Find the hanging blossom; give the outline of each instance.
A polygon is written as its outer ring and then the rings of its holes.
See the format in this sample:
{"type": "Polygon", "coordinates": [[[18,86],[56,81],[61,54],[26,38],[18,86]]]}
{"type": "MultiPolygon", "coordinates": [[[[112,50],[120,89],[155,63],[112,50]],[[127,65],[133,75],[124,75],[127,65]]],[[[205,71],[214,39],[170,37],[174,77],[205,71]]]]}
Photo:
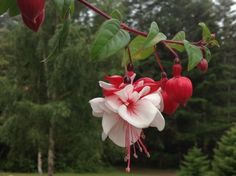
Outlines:
{"type": "Polygon", "coordinates": [[[89,101],[93,111],[92,112],[95,117],[102,117],[102,125],[103,129],[102,138],[104,140],[108,137],[117,145],[126,149],[126,153],[125,160],[127,162],[127,166],[126,171],[129,172],[130,170],[130,165],[131,153],[132,153],[135,158],[139,157],[137,156],[136,147],[140,152],[144,152],[149,158],[150,155],[143,141],[144,137],[142,129],[150,127],[156,127],[159,131],[163,130],[165,125],[165,121],[161,113],[163,109],[163,103],[161,93],[160,83],[155,81],[150,78],[142,78],[134,82],[135,73],[130,73],[130,77],[131,79],[129,84],[123,83],[125,82],[122,76],[115,75],[104,77],[109,83],[101,81],[98,82],[103,91],[104,98],[95,98],[89,101]],[[130,151],[132,148],[133,152],[130,151]]]}

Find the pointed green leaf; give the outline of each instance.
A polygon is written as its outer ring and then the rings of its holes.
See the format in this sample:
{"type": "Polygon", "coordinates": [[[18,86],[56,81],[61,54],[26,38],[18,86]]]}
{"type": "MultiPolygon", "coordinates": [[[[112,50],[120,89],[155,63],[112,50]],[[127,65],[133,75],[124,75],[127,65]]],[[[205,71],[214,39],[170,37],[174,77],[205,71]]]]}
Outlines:
{"type": "Polygon", "coordinates": [[[201,60],[203,58],[201,49],[198,47],[189,43],[188,41],[184,40],[184,44],[186,51],[188,55],[188,71],[192,70],[194,67],[198,65],[198,64],[201,60]]]}
{"type": "Polygon", "coordinates": [[[211,40],[211,33],[209,29],[205,23],[201,22],[202,23],[198,23],[200,24],[198,25],[202,27],[202,34],[203,40],[207,42],[211,40]]]}
{"type": "Polygon", "coordinates": [[[120,21],[122,21],[123,18],[122,15],[119,10],[115,9],[111,14],[111,17],[120,21]]]}
{"type": "Polygon", "coordinates": [[[163,40],[166,40],[167,38],[163,33],[159,33],[151,39],[146,39],[146,40],[143,47],[144,49],[147,48],[153,47],[158,43],[163,40]]]}
{"type": "Polygon", "coordinates": [[[212,57],[210,50],[206,47],[204,47],[205,53],[205,58],[209,63],[212,57]]]}
{"type": "Polygon", "coordinates": [[[210,41],[209,44],[211,46],[215,46],[220,47],[220,45],[218,41],[214,39],[210,41]]]}
{"type": "Polygon", "coordinates": [[[152,47],[154,46],[162,40],[165,40],[166,38],[166,37],[163,33],[159,33],[159,29],[157,24],[156,22],[152,22],[151,27],[150,27],[148,35],[145,42],[144,43],[143,48],[147,48],[152,47]]]}
{"type": "Polygon", "coordinates": [[[123,48],[123,52],[122,63],[123,68],[124,67],[128,64],[129,60],[128,50],[126,47],[124,50],[123,48]]]}
{"type": "Polygon", "coordinates": [[[105,21],[100,28],[95,39],[95,41],[92,46],[91,53],[91,54],[93,58],[102,59],[106,58],[114,54],[118,51],[125,47],[129,42],[130,41],[130,37],[129,33],[124,30],[120,28],[120,22],[116,19],[112,19],[105,21]]]}
{"type": "MultiPolygon", "coordinates": [[[[174,36],[172,40],[175,41],[181,41],[185,40],[186,36],[185,37],[185,32],[183,31],[178,32],[175,36],[174,36]]],[[[168,44],[171,48],[175,49],[180,52],[183,52],[185,48],[183,45],[175,44],[168,44]]]]}
{"type": "Polygon", "coordinates": [[[159,33],[159,29],[157,23],[156,22],[152,22],[150,27],[149,30],[148,37],[147,35],[146,42],[147,44],[154,39],[157,34],[159,33]]]}
{"type": "Polygon", "coordinates": [[[145,48],[143,48],[145,41],[146,43],[146,38],[142,36],[137,36],[137,37],[133,39],[129,45],[130,50],[131,54],[131,58],[135,61],[136,60],[140,60],[145,59],[150,56],[153,52],[153,47],[145,48]]]}

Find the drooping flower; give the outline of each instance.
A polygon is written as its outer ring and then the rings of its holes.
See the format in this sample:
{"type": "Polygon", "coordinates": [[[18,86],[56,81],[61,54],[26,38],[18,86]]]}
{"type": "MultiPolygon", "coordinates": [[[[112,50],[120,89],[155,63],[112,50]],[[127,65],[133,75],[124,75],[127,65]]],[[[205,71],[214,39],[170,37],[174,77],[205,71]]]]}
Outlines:
{"type": "Polygon", "coordinates": [[[168,115],[172,115],[177,109],[179,106],[179,104],[169,98],[168,93],[167,95],[166,91],[162,91],[161,95],[162,93],[162,95],[164,107],[163,112],[164,113],[168,115]]]}
{"type": "Polygon", "coordinates": [[[203,72],[207,72],[208,68],[208,61],[204,58],[203,57],[198,65],[197,64],[198,69],[202,71],[203,72]]]}
{"type": "Polygon", "coordinates": [[[24,22],[26,26],[30,28],[32,30],[36,32],[40,29],[39,28],[43,22],[45,17],[45,0],[17,0],[18,6],[21,12],[21,15],[24,22]]]}
{"type": "Polygon", "coordinates": [[[133,149],[133,154],[136,159],[137,157],[136,149],[137,147],[140,151],[144,151],[148,157],[150,156],[149,152],[144,144],[141,136],[143,128],[154,127],[161,131],[165,127],[165,122],[161,112],[163,108],[162,98],[159,90],[160,85],[153,80],[149,78],[143,78],[138,80],[134,82],[134,74],[131,77],[131,84],[126,84],[122,82],[123,78],[119,76],[115,76],[105,77],[110,82],[108,83],[101,81],[99,83],[103,90],[105,98],[97,98],[90,100],[90,103],[93,111],[93,115],[97,117],[102,117],[102,122],[103,132],[102,137],[104,141],[108,137],[118,146],[126,148],[126,155],[125,159],[127,162],[127,166],[126,170],[129,172],[130,169],[131,145],[133,149]]]}
{"type": "Polygon", "coordinates": [[[161,86],[161,93],[163,101],[163,108],[164,106],[163,113],[164,113],[168,115],[172,115],[177,109],[179,107],[179,103],[176,102],[171,99],[170,98],[165,90],[166,84],[168,80],[167,75],[165,72],[162,72],[162,77],[160,82],[161,86]]]}
{"type": "Polygon", "coordinates": [[[192,93],[193,89],[191,80],[189,78],[182,76],[181,77],[182,67],[180,64],[174,64],[173,69],[173,73],[174,77],[170,79],[166,82],[165,89],[170,99],[178,103],[183,105],[186,104],[186,103],[192,95],[192,93]]]}

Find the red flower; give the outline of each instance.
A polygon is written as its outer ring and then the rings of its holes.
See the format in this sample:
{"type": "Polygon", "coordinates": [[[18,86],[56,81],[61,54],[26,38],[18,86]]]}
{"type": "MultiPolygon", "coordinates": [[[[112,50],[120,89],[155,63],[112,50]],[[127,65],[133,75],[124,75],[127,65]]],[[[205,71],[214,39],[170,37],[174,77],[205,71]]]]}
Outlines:
{"type": "Polygon", "coordinates": [[[207,60],[203,58],[202,60],[201,58],[201,60],[197,67],[199,67],[197,68],[203,72],[206,72],[208,69],[208,64],[207,60]]]}
{"type": "Polygon", "coordinates": [[[179,106],[179,104],[171,100],[168,95],[164,90],[161,94],[162,94],[163,104],[164,102],[164,107],[163,112],[168,115],[172,115],[177,109],[179,106]]]}
{"type": "Polygon", "coordinates": [[[105,79],[110,83],[99,81],[100,86],[103,89],[104,97],[95,98],[89,101],[93,111],[92,112],[95,117],[102,117],[102,125],[103,129],[102,138],[104,140],[108,137],[117,145],[126,149],[126,153],[125,160],[127,162],[127,166],[126,171],[130,173],[131,153],[136,158],[138,157],[136,151],[137,148],[141,153],[142,151],[149,157],[151,157],[143,141],[144,139],[142,129],[150,127],[156,127],[159,131],[163,130],[165,125],[165,121],[161,113],[163,107],[162,98],[160,92],[160,83],[159,85],[152,79],[147,77],[134,81],[135,73],[129,72],[124,76],[129,78],[131,82],[127,83],[121,76],[116,75],[110,76],[106,76],[105,79]]]}
{"type": "Polygon", "coordinates": [[[45,0],[17,0],[18,5],[21,12],[22,18],[26,26],[28,27],[32,30],[36,32],[40,29],[39,28],[43,22],[44,21],[45,13],[45,0]]]}
{"type": "Polygon", "coordinates": [[[183,105],[185,104],[192,95],[193,88],[192,87],[192,83],[190,79],[181,75],[182,68],[180,64],[175,64],[173,67],[173,73],[174,77],[170,79],[166,82],[165,89],[170,99],[174,101],[183,105]]]}

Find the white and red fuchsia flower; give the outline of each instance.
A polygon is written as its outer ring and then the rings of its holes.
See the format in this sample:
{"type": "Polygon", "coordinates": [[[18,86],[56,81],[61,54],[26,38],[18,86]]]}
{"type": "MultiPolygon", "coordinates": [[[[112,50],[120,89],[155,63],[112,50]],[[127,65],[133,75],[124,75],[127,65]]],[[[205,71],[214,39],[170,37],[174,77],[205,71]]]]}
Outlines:
{"type": "Polygon", "coordinates": [[[125,171],[130,172],[131,145],[133,148],[133,156],[137,159],[136,146],[140,151],[144,151],[149,158],[151,156],[143,142],[142,133],[143,135],[142,129],[150,127],[155,127],[160,131],[164,129],[165,121],[161,113],[162,111],[167,114],[170,115],[174,113],[180,105],[184,105],[192,95],[192,84],[190,79],[181,75],[182,67],[177,60],[173,67],[173,75],[174,77],[168,80],[165,72],[162,73],[162,79],[159,81],[154,81],[153,79],[145,77],[134,82],[135,74],[133,71],[128,71],[126,76],[124,77],[116,75],[112,76],[106,76],[105,78],[109,83],[101,81],[98,82],[103,91],[104,98],[95,98],[90,101],[94,116],[98,117],[102,117],[102,124],[103,130],[102,137],[104,141],[108,137],[118,146],[126,148],[126,154],[125,161],[127,161],[127,167],[125,171]]]}
{"type": "Polygon", "coordinates": [[[125,83],[124,78],[120,76],[108,76],[104,78],[110,82],[108,83],[101,81],[98,83],[103,90],[104,98],[95,98],[90,101],[91,106],[93,111],[93,115],[97,117],[102,117],[102,122],[103,132],[102,137],[104,141],[108,137],[118,146],[126,148],[126,155],[125,159],[127,162],[127,166],[126,171],[129,172],[130,170],[131,146],[133,146],[133,154],[135,158],[137,158],[136,149],[137,147],[140,151],[144,151],[149,158],[150,155],[142,140],[142,129],[150,127],[156,127],[159,131],[163,130],[165,125],[165,121],[161,113],[163,109],[163,105],[162,98],[160,91],[160,83],[153,80],[149,78],[142,78],[134,82],[135,73],[130,73],[130,83],[125,83]]]}

